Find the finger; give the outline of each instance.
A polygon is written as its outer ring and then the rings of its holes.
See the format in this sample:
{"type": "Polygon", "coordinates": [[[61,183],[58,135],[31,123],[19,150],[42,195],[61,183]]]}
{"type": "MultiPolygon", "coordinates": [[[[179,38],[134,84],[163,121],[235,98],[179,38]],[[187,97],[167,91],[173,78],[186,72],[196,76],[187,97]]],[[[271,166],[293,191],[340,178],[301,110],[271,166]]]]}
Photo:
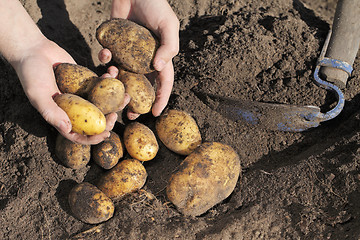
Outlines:
{"type": "Polygon", "coordinates": [[[114,66],[110,66],[107,71],[110,75],[112,78],[117,78],[118,74],[119,74],[119,70],[118,68],[114,66]]]}
{"type": "Polygon", "coordinates": [[[130,95],[127,93],[125,93],[124,99],[118,110],[119,111],[123,110],[127,105],[130,101],[131,99],[130,95]]]}
{"type": "Polygon", "coordinates": [[[129,120],[133,120],[137,119],[140,115],[140,114],[133,112],[130,110],[127,111],[127,116],[129,120]]]}
{"type": "Polygon", "coordinates": [[[170,97],[173,85],[174,79],[174,71],[172,62],[171,60],[161,72],[159,72],[157,79],[157,87],[156,98],[152,108],[152,112],[155,117],[159,116],[163,110],[166,106],[170,97]]]}
{"type": "Polygon", "coordinates": [[[110,62],[110,61],[112,57],[112,55],[109,49],[104,49],[100,50],[100,51],[98,55],[99,60],[103,63],[105,64],[109,62],[110,62]]]}
{"type": "Polygon", "coordinates": [[[127,19],[129,17],[131,6],[131,4],[129,0],[113,0],[112,5],[111,14],[111,18],[123,18],[127,19]]]}
{"type": "Polygon", "coordinates": [[[176,23],[169,23],[161,24],[159,27],[159,32],[161,41],[161,45],[160,46],[156,52],[154,59],[153,65],[156,70],[158,71],[162,71],[165,66],[171,61],[173,57],[177,55],[179,51],[179,27],[178,23],[174,22],[176,23]]]}

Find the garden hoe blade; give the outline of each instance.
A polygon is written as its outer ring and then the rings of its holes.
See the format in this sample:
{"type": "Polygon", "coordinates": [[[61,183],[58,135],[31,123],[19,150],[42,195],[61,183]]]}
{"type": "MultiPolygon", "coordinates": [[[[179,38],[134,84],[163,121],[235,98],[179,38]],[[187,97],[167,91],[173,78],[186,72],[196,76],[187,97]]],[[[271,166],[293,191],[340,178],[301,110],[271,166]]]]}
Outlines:
{"type": "Polygon", "coordinates": [[[321,121],[317,117],[320,113],[320,108],[313,106],[301,106],[281,104],[266,103],[226,98],[210,94],[196,92],[196,96],[212,109],[216,111],[225,117],[233,121],[246,123],[270,130],[297,132],[304,131],[310,128],[317,127],[321,121]]]}

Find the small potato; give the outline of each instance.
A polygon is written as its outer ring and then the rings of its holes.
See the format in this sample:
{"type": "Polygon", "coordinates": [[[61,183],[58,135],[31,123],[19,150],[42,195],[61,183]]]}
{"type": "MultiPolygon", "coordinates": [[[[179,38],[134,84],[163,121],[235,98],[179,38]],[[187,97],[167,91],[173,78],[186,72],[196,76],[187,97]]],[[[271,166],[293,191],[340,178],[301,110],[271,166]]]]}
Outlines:
{"type": "Polygon", "coordinates": [[[92,158],[96,164],[97,163],[100,166],[105,169],[110,169],[114,167],[118,162],[121,157],[123,157],[124,152],[123,145],[120,138],[116,133],[111,131],[110,133],[110,137],[106,139],[100,143],[92,146],[92,158]]]}
{"type": "Polygon", "coordinates": [[[179,167],[179,170],[172,175],[167,186],[166,193],[169,200],[176,206],[179,211],[185,215],[197,216],[203,214],[212,207],[226,198],[231,194],[235,187],[241,171],[239,156],[230,146],[216,142],[205,142],[197,148],[191,154],[186,157],[179,167]]]}
{"type": "Polygon", "coordinates": [[[95,186],[86,182],[84,182],[77,185],[71,189],[69,196],[69,205],[71,210],[75,217],[84,222],[90,224],[97,224],[108,220],[113,216],[115,207],[111,199],[102,192],[95,186]]]}
{"type": "Polygon", "coordinates": [[[111,78],[104,78],[95,84],[95,85],[91,90],[89,94],[87,99],[100,109],[105,115],[110,113],[119,111],[119,109],[124,100],[125,94],[125,88],[123,83],[117,79],[111,78]]]}
{"type": "Polygon", "coordinates": [[[97,187],[109,197],[114,200],[119,200],[127,194],[135,191],[142,188],[146,181],[147,173],[144,167],[139,160],[133,159],[127,159],[120,162],[113,168],[103,175],[98,179],[97,187]]]}
{"type": "Polygon", "coordinates": [[[124,135],[124,141],[125,147],[130,156],[141,161],[148,161],[153,159],[156,155],[158,151],[159,147],[158,143],[154,134],[151,129],[144,125],[138,122],[133,122],[125,126],[124,135]]]}
{"type": "Polygon", "coordinates": [[[69,93],[81,96],[85,98],[90,90],[99,79],[97,74],[85,67],[80,65],[67,63],[62,63],[55,67],[54,72],[57,84],[59,88],[62,93],[69,93]]]}
{"type": "Polygon", "coordinates": [[[58,134],[56,141],[55,154],[63,164],[67,167],[74,169],[79,169],[85,167],[89,162],[90,161],[91,149],[90,145],[77,144],[67,139],[60,134],[58,134]]]}
{"type": "Polygon", "coordinates": [[[115,62],[125,69],[132,72],[144,74],[149,73],[154,71],[152,63],[155,53],[159,46],[159,42],[148,29],[132,21],[125,19],[118,18],[103,22],[96,30],[96,36],[99,43],[105,48],[109,49],[115,62]]]}
{"type": "Polygon", "coordinates": [[[189,114],[184,111],[172,109],[166,111],[157,119],[155,127],[158,136],[165,146],[176,153],[183,155],[187,155],[194,151],[194,149],[200,145],[202,140],[200,132],[195,120],[189,114]]]}
{"type": "Polygon", "coordinates": [[[151,111],[152,106],[155,100],[155,91],[149,80],[142,74],[138,74],[129,72],[124,70],[119,70],[119,79],[125,86],[125,92],[130,95],[131,99],[128,105],[129,109],[134,112],[141,114],[145,114],[151,111]]]}
{"type": "Polygon", "coordinates": [[[84,99],[76,95],[70,94],[60,94],[56,96],[55,95],[54,100],[58,106],[64,110],[67,114],[71,122],[72,126],[72,131],[80,134],[87,135],[94,135],[102,133],[106,127],[106,119],[104,115],[95,105],[84,99]]]}

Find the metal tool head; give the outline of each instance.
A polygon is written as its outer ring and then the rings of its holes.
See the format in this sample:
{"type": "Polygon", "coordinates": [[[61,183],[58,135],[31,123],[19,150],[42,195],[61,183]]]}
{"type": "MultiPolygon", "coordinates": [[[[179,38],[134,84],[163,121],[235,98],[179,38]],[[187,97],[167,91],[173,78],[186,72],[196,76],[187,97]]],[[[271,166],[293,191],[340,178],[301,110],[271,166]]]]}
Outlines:
{"type": "Polygon", "coordinates": [[[266,103],[227,98],[214,95],[196,92],[197,97],[211,108],[227,118],[233,121],[246,123],[266,129],[280,131],[300,132],[318,126],[320,122],[317,117],[320,113],[320,108],[313,106],[301,106],[281,104],[266,103]]]}

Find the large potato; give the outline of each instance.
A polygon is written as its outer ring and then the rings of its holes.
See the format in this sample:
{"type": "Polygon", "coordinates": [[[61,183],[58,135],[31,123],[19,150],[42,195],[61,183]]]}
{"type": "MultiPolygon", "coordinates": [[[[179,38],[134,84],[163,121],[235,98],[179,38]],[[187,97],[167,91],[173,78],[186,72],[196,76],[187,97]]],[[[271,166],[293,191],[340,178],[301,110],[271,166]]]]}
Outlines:
{"type": "Polygon", "coordinates": [[[113,216],[115,207],[111,199],[102,192],[95,186],[86,182],[84,182],[77,185],[71,189],[69,196],[69,205],[71,210],[75,217],[84,222],[90,224],[97,224],[108,220],[113,216]]]}
{"type": "Polygon", "coordinates": [[[64,110],[67,114],[71,122],[72,126],[72,131],[80,134],[87,135],[94,135],[102,133],[106,127],[106,119],[104,115],[95,105],[84,99],[76,95],[72,94],[60,94],[56,96],[55,95],[54,100],[58,106],[64,110]]]}
{"type": "Polygon", "coordinates": [[[176,153],[183,155],[187,155],[194,151],[194,149],[200,145],[202,140],[200,132],[195,120],[187,112],[173,109],[165,111],[157,120],[155,126],[157,134],[159,138],[165,146],[176,153]]]}
{"type": "Polygon", "coordinates": [[[139,160],[133,159],[127,159],[120,162],[114,167],[103,175],[98,179],[97,187],[109,197],[114,200],[119,200],[127,194],[135,191],[142,188],[146,182],[147,174],[146,170],[139,160]]]}
{"type": "Polygon", "coordinates": [[[123,145],[120,138],[115,132],[111,131],[110,133],[110,137],[106,139],[100,143],[92,146],[92,158],[96,164],[97,163],[100,166],[105,169],[110,169],[114,167],[118,162],[121,157],[123,157],[124,152],[123,145]]]}
{"type": "Polygon", "coordinates": [[[125,85],[125,92],[129,94],[131,98],[128,106],[130,110],[136,113],[143,114],[150,112],[153,104],[155,100],[155,91],[149,80],[142,74],[138,74],[129,72],[121,69],[118,77],[121,82],[125,85]]]}
{"type": "Polygon", "coordinates": [[[124,135],[124,144],[127,151],[131,157],[137,159],[141,161],[148,161],[153,159],[156,155],[158,151],[159,147],[156,137],[152,130],[148,127],[138,122],[133,122],[125,126],[124,135]]]}
{"type": "Polygon", "coordinates": [[[56,82],[59,88],[62,93],[68,93],[75,94],[80,96],[85,97],[90,90],[99,79],[97,74],[85,67],[80,65],[67,63],[61,63],[54,69],[55,79],[56,77],[56,82]]]}
{"type": "Polygon", "coordinates": [[[95,84],[95,85],[90,91],[87,99],[100,109],[105,115],[110,113],[119,111],[119,109],[124,100],[125,94],[125,88],[123,83],[117,79],[111,78],[104,78],[95,84]]]}
{"type": "Polygon", "coordinates": [[[216,142],[205,142],[197,148],[191,154],[187,156],[181,164],[178,171],[171,176],[166,191],[168,199],[176,206],[179,211],[185,215],[197,216],[203,214],[212,207],[226,198],[231,194],[235,187],[241,171],[239,156],[230,146],[216,142]]]}
{"type": "Polygon", "coordinates": [[[74,169],[79,169],[85,167],[89,162],[90,161],[91,149],[90,145],[78,144],[71,141],[67,139],[60,134],[59,133],[56,140],[55,153],[56,155],[63,164],[68,167],[74,169]]]}
{"type": "Polygon", "coordinates": [[[154,71],[152,63],[156,51],[159,46],[159,42],[148,29],[129,20],[118,18],[103,22],[96,30],[96,37],[100,44],[105,48],[109,49],[115,62],[125,69],[132,72],[146,74],[154,71]]]}

